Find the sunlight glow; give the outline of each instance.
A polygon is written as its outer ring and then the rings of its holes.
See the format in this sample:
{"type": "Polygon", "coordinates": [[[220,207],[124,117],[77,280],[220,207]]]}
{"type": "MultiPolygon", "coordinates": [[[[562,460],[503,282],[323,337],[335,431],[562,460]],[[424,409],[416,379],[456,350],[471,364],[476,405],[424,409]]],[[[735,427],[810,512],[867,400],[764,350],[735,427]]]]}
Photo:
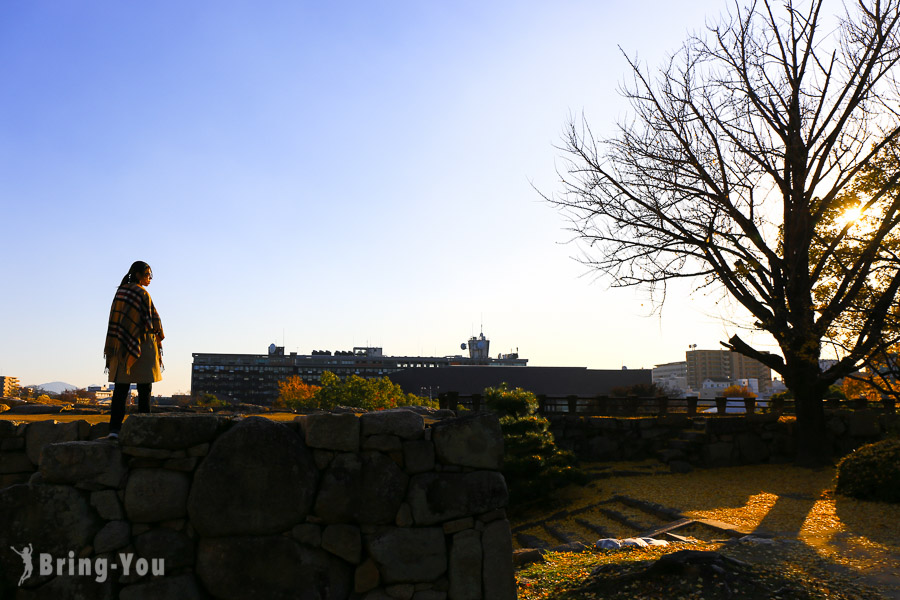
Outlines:
{"type": "Polygon", "coordinates": [[[857,223],[862,219],[864,213],[862,205],[858,205],[847,208],[838,218],[837,223],[840,228],[857,223]]]}

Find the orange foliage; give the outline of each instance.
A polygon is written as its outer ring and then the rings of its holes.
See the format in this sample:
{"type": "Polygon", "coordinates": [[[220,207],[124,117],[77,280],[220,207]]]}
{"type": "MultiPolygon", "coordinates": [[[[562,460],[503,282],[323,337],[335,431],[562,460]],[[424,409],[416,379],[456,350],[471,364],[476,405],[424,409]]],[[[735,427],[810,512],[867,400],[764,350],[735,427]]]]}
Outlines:
{"type": "Polygon", "coordinates": [[[292,376],[278,382],[279,395],[276,402],[276,406],[294,409],[305,408],[314,408],[316,403],[316,394],[321,388],[318,386],[304,383],[299,376],[292,376]]]}

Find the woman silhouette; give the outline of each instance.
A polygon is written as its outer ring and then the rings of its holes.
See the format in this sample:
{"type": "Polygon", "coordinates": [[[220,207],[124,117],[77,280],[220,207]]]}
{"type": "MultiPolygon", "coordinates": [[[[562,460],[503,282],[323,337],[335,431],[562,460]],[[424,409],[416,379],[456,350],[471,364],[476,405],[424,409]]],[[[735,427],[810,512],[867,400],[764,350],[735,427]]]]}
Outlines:
{"type": "Polygon", "coordinates": [[[145,288],[150,284],[153,275],[149,265],[141,260],[133,263],[117,290],[111,308],[104,353],[110,382],[115,383],[111,406],[109,439],[117,439],[124,418],[126,401],[132,382],[138,385],[139,412],[150,413],[150,398],[152,383],[161,380],[163,331],[160,318],[149,294],[145,288]]]}

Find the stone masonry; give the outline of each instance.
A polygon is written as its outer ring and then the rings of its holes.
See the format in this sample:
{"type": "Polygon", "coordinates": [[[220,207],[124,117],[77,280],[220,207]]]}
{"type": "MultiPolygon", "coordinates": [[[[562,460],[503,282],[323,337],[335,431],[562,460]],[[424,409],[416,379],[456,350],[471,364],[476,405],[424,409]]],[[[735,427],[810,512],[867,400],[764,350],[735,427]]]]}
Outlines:
{"type": "Polygon", "coordinates": [[[504,600],[516,598],[509,522],[506,518],[507,490],[501,473],[502,439],[497,416],[481,413],[456,418],[446,411],[428,414],[402,409],[359,414],[321,413],[301,416],[291,423],[277,423],[260,417],[226,418],[213,415],[133,415],[125,421],[119,444],[93,439],[106,432],[83,421],[63,424],[50,421],[18,425],[0,420],[0,597],[22,599],[57,598],[146,600],[160,598],[367,600],[504,600]],[[19,587],[24,561],[17,552],[32,544],[34,571],[19,587]],[[53,568],[42,569],[41,556],[53,557],[53,568]]]}

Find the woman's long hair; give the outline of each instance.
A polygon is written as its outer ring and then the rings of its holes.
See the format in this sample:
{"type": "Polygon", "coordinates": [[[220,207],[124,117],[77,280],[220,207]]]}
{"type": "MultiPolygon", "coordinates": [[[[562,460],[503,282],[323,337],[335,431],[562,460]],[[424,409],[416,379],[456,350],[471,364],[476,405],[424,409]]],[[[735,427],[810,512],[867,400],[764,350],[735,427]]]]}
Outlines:
{"type": "Polygon", "coordinates": [[[129,284],[138,283],[140,276],[147,270],[151,268],[146,262],[140,261],[136,261],[131,266],[128,272],[122,280],[120,286],[129,284]]]}

